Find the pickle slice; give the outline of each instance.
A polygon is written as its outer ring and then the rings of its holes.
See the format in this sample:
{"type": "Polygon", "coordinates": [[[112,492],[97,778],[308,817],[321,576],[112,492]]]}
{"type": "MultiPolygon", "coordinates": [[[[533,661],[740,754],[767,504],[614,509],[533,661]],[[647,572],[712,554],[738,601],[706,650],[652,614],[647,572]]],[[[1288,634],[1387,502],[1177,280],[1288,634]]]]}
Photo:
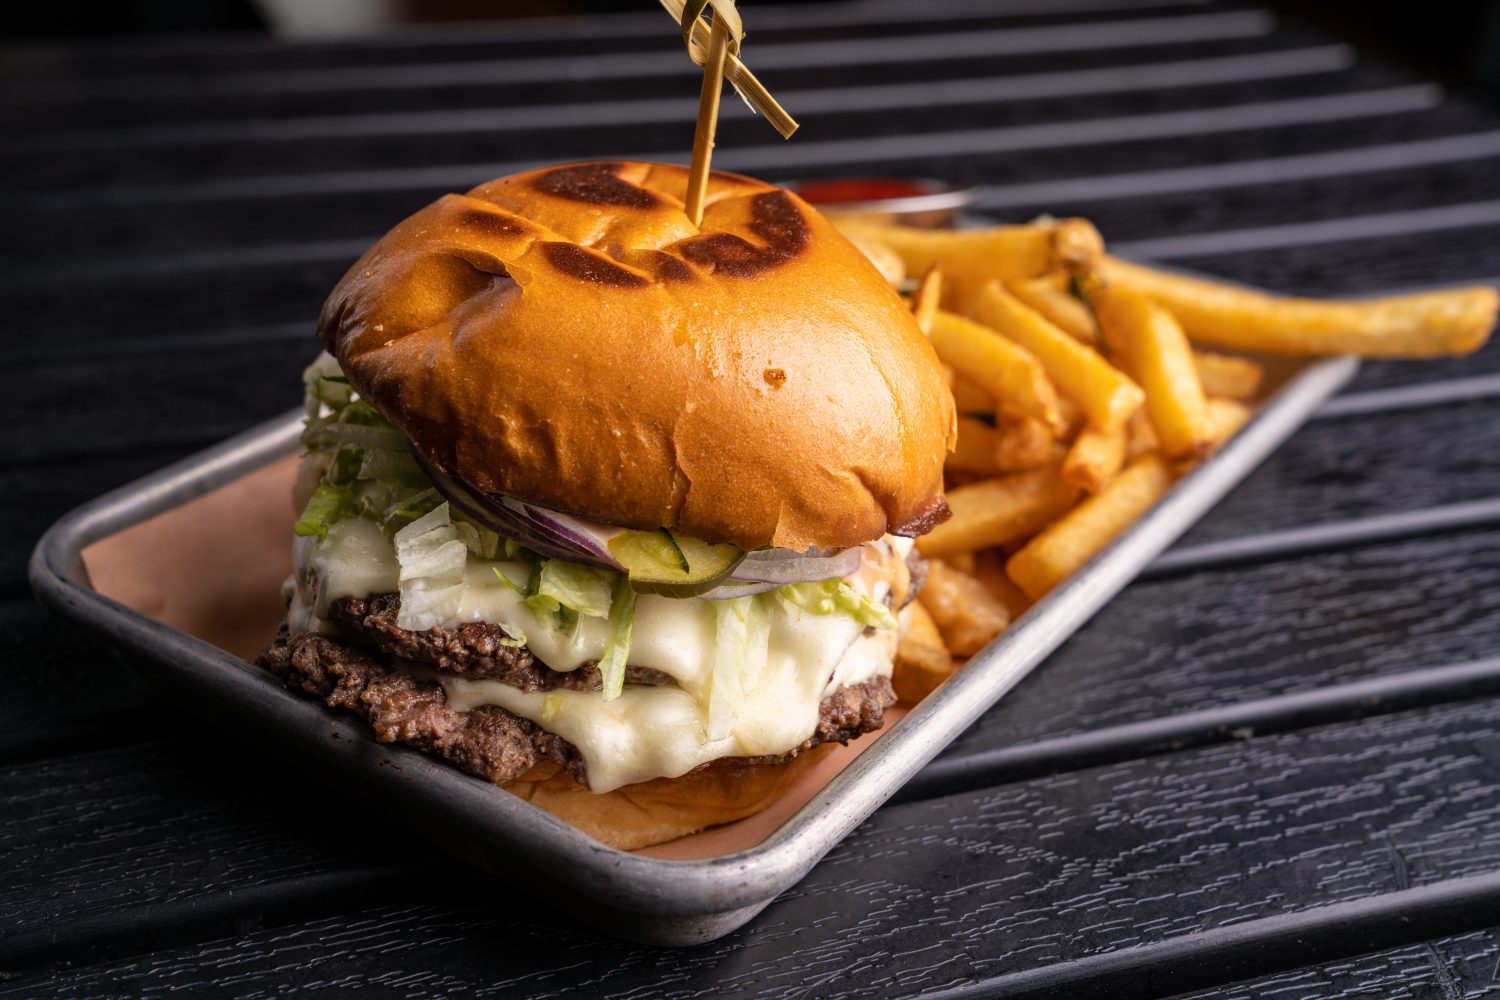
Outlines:
{"type": "Polygon", "coordinates": [[[712,544],[661,529],[657,531],[624,531],[607,543],[611,554],[627,573],[632,588],[637,591],[681,598],[696,596],[713,589],[725,581],[744,558],[744,552],[730,544],[712,544]]]}

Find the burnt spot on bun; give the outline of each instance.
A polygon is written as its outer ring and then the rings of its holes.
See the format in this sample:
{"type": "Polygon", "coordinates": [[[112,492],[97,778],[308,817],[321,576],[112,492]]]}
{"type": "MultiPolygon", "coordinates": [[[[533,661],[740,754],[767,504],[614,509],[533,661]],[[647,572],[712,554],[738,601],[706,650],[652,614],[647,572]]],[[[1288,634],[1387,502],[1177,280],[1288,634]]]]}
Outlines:
{"type": "Polygon", "coordinates": [[[658,276],[663,280],[685,282],[692,281],[697,278],[697,272],[690,266],[680,259],[669,254],[659,252],[657,256],[658,264],[658,276]]]}
{"type": "Polygon", "coordinates": [[[890,534],[914,538],[924,534],[950,519],[952,512],[944,496],[940,494],[930,500],[928,504],[901,523],[889,526],[890,534]]]}
{"type": "Polygon", "coordinates": [[[651,283],[649,279],[614,262],[601,254],[591,252],[575,244],[556,242],[538,242],[537,246],[550,264],[560,272],[574,279],[594,284],[625,288],[644,287],[651,283]]]}
{"type": "Polygon", "coordinates": [[[740,278],[749,278],[791,261],[806,251],[810,242],[810,233],[801,212],[785,192],[777,190],[755,196],[752,202],[750,230],[764,243],[760,247],[732,233],[715,233],[683,241],[679,251],[690,261],[715,273],[740,278]]]}
{"type": "Polygon", "coordinates": [[[540,192],[574,201],[598,205],[619,206],[642,209],[654,208],[658,203],[658,198],[653,192],[624,180],[617,175],[623,164],[604,162],[572,165],[543,172],[533,182],[533,187],[540,192]]]}
{"type": "Polygon", "coordinates": [[[465,208],[453,220],[455,226],[474,233],[507,238],[523,236],[535,230],[526,223],[502,212],[477,208],[465,208]]]}

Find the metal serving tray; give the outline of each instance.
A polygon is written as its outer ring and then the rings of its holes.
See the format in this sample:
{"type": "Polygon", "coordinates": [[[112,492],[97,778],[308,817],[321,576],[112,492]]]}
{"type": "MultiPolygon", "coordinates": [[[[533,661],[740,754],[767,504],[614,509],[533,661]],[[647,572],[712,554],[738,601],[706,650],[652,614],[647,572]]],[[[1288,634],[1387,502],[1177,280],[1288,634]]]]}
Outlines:
{"type": "Polygon", "coordinates": [[[948,681],[885,732],[764,841],[738,853],[695,861],[662,860],[612,849],[517,798],[417,751],[375,742],[364,725],[287,691],[272,675],[194,636],[162,624],[94,591],[81,558],[85,547],[227,484],[297,450],[301,413],[289,413],[84,505],[60,519],[41,539],[30,562],[30,578],[38,598],[52,610],[128,652],[141,669],[191,711],[304,769],[315,765],[325,778],[408,822],[422,835],[497,877],[521,885],[611,934],[655,944],[687,945],[711,941],[739,927],[803,877],[825,854],[1027,674],[1299,427],[1358,367],[1351,357],[1309,363],[1289,377],[1222,451],[1187,475],[1131,529],[1017,621],[948,681]]]}

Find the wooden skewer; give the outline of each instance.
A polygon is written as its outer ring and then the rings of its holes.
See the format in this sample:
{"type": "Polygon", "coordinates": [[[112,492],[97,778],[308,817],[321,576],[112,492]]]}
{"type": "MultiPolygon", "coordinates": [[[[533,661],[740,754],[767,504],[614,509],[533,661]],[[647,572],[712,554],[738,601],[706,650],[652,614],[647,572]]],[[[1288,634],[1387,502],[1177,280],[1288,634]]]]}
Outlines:
{"type": "Polygon", "coordinates": [[[721,17],[715,16],[713,20],[709,56],[704,65],[704,75],[700,97],[685,210],[695,226],[701,225],[726,61],[730,37],[728,28],[721,17]]]}

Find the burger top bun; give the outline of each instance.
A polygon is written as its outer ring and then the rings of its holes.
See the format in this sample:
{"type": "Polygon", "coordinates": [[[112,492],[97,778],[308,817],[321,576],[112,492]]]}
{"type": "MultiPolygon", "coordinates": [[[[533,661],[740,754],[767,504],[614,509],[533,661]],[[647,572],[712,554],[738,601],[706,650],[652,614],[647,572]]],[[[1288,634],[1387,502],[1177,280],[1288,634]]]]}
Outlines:
{"type": "Polygon", "coordinates": [[[323,308],[319,334],[355,388],[405,434],[428,462],[479,490],[506,494],[589,519],[634,528],[668,527],[694,537],[741,547],[844,547],[892,533],[918,534],[946,516],[941,469],[955,429],[955,409],[935,356],[901,300],[860,252],[796,195],[760,181],[716,171],[710,180],[701,227],[684,213],[685,168],[629,161],[561,165],[503,178],[429,205],[379,240],[342,279],[323,308]]]}

